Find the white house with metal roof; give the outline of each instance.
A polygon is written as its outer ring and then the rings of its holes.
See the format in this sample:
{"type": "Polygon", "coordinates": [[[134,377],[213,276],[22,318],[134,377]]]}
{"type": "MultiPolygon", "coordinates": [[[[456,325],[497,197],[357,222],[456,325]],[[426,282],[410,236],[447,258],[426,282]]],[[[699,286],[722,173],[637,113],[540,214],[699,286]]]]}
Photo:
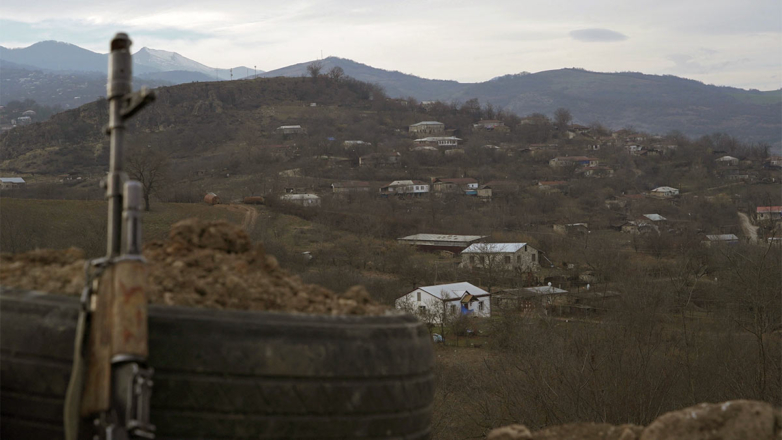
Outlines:
{"type": "Polygon", "coordinates": [[[463,315],[479,317],[491,317],[491,294],[484,290],[467,282],[454,283],[419,287],[397,298],[395,302],[396,308],[416,313],[420,317],[426,316],[431,324],[438,324],[442,322],[443,317],[447,318],[463,315]]]}
{"type": "Polygon", "coordinates": [[[453,146],[457,146],[462,139],[457,137],[451,136],[436,136],[432,137],[427,137],[416,139],[412,141],[418,145],[433,146],[442,147],[453,146]]]}
{"type": "Polygon", "coordinates": [[[444,250],[454,252],[460,252],[472,244],[481,241],[486,238],[485,236],[465,235],[429,234],[416,234],[396,239],[398,242],[417,246],[420,250],[444,250]]]}
{"type": "Polygon", "coordinates": [[[288,194],[280,196],[280,200],[290,203],[297,204],[306,207],[316,207],[321,205],[321,201],[320,197],[314,194],[288,194]]]}
{"type": "Polygon", "coordinates": [[[0,188],[5,189],[21,186],[26,184],[25,180],[20,177],[0,177],[0,188]]]}
{"type": "Polygon", "coordinates": [[[651,190],[651,195],[656,197],[667,198],[674,197],[679,195],[679,189],[667,186],[661,186],[651,190]]]}
{"type": "Polygon", "coordinates": [[[537,271],[540,267],[540,252],[536,249],[526,243],[477,243],[471,245],[461,252],[461,267],[468,268],[497,269],[531,271],[537,271]]]}

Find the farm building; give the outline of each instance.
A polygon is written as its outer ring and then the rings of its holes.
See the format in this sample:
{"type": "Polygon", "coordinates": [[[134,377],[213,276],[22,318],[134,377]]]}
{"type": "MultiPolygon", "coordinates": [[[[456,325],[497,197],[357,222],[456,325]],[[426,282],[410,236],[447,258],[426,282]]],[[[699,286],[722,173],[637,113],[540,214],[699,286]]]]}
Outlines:
{"type": "Polygon", "coordinates": [[[396,308],[414,312],[418,312],[419,316],[426,315],[430,316],[429,323],[438,324],[445,318],[462,315],[478,317],[491,317],[491,294],[483,289],[466,282],[419,287],[397,298],[395,302],[396,308]]]}
{"type": "Polygon", "coordinates": [[[486,238],[485,236],[465,235],[424,234],[415,234],[415,235],[399,238],[396,240],[401,243],[417,246],[418,250],[431,251],[436,251],[441,250],[453,252],[460,252],[470,246],[471,244],[479,242],[486,238]]]}
{"type": "Polygon", "coordinates": [[[306,207],[316,207],[321,205],[321,199],[317,195],[311,194],[287,194],[280,197],[280,200],[291,203],[299,205],[306,207]]]}
{"type": "Polygon", "coordinates": [[[669,198],[674,197],[679,195],[679,189],[667,186],[661,186],[663,187],[658,187],[651,190],[650,195],[654,197],[661,198],[669,198]]]}
{"type": "Polygon", "coordinates": [[[0,180],[0,189],[7,189],[17,187],[24,186],[26,183],[24,179],[20,177],[2,177],[0,180]]]}
{"type": "Polygon", "coordinates": [[[526,243],[476,243],[471,245],[461,252],[461,267],[467,268],[500,269],[512,270],[517,269],[527,271],[532,271],[536,270],[540,267],[539,262],[540,252],[526,243]]]}

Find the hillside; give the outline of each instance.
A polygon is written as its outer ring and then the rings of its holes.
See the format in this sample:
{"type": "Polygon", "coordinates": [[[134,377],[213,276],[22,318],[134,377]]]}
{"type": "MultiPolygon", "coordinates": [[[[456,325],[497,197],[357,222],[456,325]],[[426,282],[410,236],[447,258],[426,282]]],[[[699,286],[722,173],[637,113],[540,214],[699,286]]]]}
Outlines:
{"type": "Polygon", "coordinates": [[[559,107],[568,108],[578,123],[587,124],[598,121],[612,129],[632,127],[638,130],[661,133],[677,130],[688,136],[698,136],[715,132],[725,132],[751,142],[767,142],[775,144],[782,143],[782,92],[761,92],[709,85],[673,76],[659,76],[636,73],[602,73],[573,69],[563,69],[524,75],[514,75],[470,86],[451,96],[452,99],[464,101],[473,97],[521,115],[537,112],[551,115],[559,107]]]}
{"type": "MultiPolygon", "coordinates": [[[[94,52],[68,43],[53,41],[43,41],[24,48],[10,49],[0,46],[0,64],[13,63],[25,68],[62,73],[107,73],[108,55],[94,52]]],[[[217,76],[221,81],[230,79],[230,69],[210,67],[174,52],[143,47],[133,54],[133,74],[152,79],[162,80],[175,84],[196,81],[215,81],[217,76]],[[202,76],[192,75],[199,72],[202,76]]],[[[233,67],[233,79],[239,79],[252,75],[252,69],[244,66],[233,67]]]]}
{"type": "MultiPolygon", "coordinates": [[[[328,57],[321,61],[324,73],[335,67],[339,67],[343,69],[346,75],[361,81],[377,84],[381,86],[389,96],[402,98],[413,97],[419,100],[448,100],[456,93],[467,86],[456,81],[427,79],[395,71],[390,71],[376,68],[350,60],[336,57],[328,57]]],[[[266,72],[261,77],[295,77],[308,76],[307,67],[313,62],[305,62],[266,72]]]]}
{"type": "MultiPolygon", "coordinates": [[[[106,95],[106,75],[98,72],[79,72],[45,71],[34,68],[22,68],[12,63],[3,63],[0,67],[0,78],[2,78],[2,96],[0,96],[0,105],[5,105],[11,101],[22,101],[31,99],[42,105],[49,106],[58,106],[64,109],[71,109],[96,100],[106,95]]],[[[137,90],[142,86],[153,88],[173,84],[165,79],[165,75],[145,77],[134,77],[134,85],[137,90]]]]}
{"type": "MultiPolygon", "coordinates": [[[[158,89],[156,102],[151,108],[141,113],[131,121],[129,141],[142,145],[152,144],[160,146],[173,156],[196,161],[239,144],[247,145],[275,141],[274,130],[281,125],[299,123],[298,115],[309,113],[307,123],[321,127],[310,134],[333,133],[336,126],[344,124],[329,119],[329,115],[312,116],[320,109],[310,109],[302,103],[316,102],[324,106],[352,108],[351,113],[363,108],[370,109],[375,103],[370,99],[374,86],[354,81],[343,81],[334,87],[328,87],[325,79],[315,82],[308,78],[286,78],[262,79],[248,81],[229,81],[217,83],[192,83],[158,89]]],[[[107,101],[101,100],[56,115],[46,122],[16,128],[0,135],[0,169],[32,173],[53,174],[77,170],[86,171],[104,168],[108,160],[107,151],[108,141],[100,128],[107,122],[107,101]]]]}
{"type": "MultiPolygon", "coordinates": [[[[330,57],[321,61],[325,72],[336,66],[341,67],[349,77],[381,85],[389,96],[400,98],[413,97],[420,101],[439,100],[450,102],[464,102],[475,97],[483,104],[490,103],[494,106],[523,116],[536,112],[552,115],[556,109],[562,107],[570,109],[576,121],[586,125],[597,121],[614,130],[629,127],[650,132],[665,133],[675,130],[689,136],[698,136],[720,132],[725,132],[749,142],[763,142],[782,145],[782,91],[763,92],[716,86],[668,75],[662,76],[633,73],[608,73],[592,72],[580,69],[563,69],[527,74],[501,76],[482,83],[465,84],[452,81],[432,80],[376,68],[341,58],[330,57]]],[[[284,76],[293,77],[307,76],[307,62],[267,72],[266,77],[284,76]]]]}

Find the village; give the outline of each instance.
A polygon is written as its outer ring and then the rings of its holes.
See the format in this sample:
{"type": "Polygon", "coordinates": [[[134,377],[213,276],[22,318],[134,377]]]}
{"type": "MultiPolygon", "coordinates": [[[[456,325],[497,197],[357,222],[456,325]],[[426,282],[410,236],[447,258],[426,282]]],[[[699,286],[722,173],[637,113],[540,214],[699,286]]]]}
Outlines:
{"type": "MultiPolygon", "coordinates": [[[[422,318],[431,328],[440,327],[434,337],[442,341],[446,322],[465,327],[460,317],[488,317],[509,314],[521,316],[587,316],[606,312],[619,301],[622,294],[610,272],[590,259],[588,246],[617,253],[630,251],[637,257],[665,253],[664,246],[675,248],[682,242],[697,243],[698,247],[779,244],[782,227],[782,207],[773,193],[778,186],[782,157],[768,155],[768,148],[742,145],[729,137],[710,139],[707,149],[677,135],[660,136],[627,129],[612,131],[597,124],[586,126],[574,123],[567,109],[560,109],[553,121],[540,113],[523,118],[503,116],[514,124],[511,129],[491,108],[482,110],[472,102],[472,113],[496,119],[478,119],[454,128],[436,120],[424,120],[394,129],[383,141],[339,138],[313,139],[305,123],[280,125],[268,135],[276,142],[251,147],[278,172],[251,186],[261,190],[240,187],[253,177],[241,165],[185,171],[186,185],[207,190],[202,202],[211,206],[240,203],[301,217],[410,248],[426,257],[438,276],[423,275],[407,290],[386,293],[387,301],[422,318]],[[679,168],[687,162],[687,171],[699,170],[700,180],[661,172],[660,167],[679,168]],[[402,221],[393,214],[382,220],[361,211],[388,211],[404,213],[402,221]],[[362,217],[376,226],[335,220],[334,216],[362,217]],[[375,179],[329,180],[328,175],[371,176],[375,179]],[[425,286],[417,283],[443,280],[447,282],[425,286]],[[466,220],[467,211],[481,219],[466,220]],[[645,183],[627,181],[648,176],[645,183]],[[591,204],[584,207],[585,191],[591,204]],[[305,156],[315,149],[317,156],[305,156]],[[508,243],[507,238],[523,238],[508,243]]],[[[29,190],[23,177],[0,177],[3,190],[12,195],[29,190]]],[[[390,100],[390,106],[405,108],[414,105],[424,112],[442,110],[443,103],[390,100]]],[[[71,173],[56,177],[61,185],[76,186],[94,180],[94,176],[71,173]]],[[[320,248],[300,251],[305,260],[336,260],[320,248]]],[[[315,102],[306,106],[310,112],[320,109],[315,102]]]]}

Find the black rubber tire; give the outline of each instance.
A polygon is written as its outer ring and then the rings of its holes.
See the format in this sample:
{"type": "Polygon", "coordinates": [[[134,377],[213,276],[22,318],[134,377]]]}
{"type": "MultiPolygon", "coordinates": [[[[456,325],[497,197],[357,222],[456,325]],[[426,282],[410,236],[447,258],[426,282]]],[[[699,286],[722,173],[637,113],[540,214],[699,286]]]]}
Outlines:
{"type": "MultiPolygon", "coordinates": [[[[411,315],[368,317],[303,315],[149,306],[150,362],[155,370],[151,413],[159,439],[196,438],[313,439],[317,438],[386,439],[429,439],[433,385],[433,349],[427,329],[411,315]]],[[[63,402],[70,372],[78,305],[75,298],[46,294],[5,290],[0,293],[0,438],[5,439],[62,439],[63,402]]]]}

